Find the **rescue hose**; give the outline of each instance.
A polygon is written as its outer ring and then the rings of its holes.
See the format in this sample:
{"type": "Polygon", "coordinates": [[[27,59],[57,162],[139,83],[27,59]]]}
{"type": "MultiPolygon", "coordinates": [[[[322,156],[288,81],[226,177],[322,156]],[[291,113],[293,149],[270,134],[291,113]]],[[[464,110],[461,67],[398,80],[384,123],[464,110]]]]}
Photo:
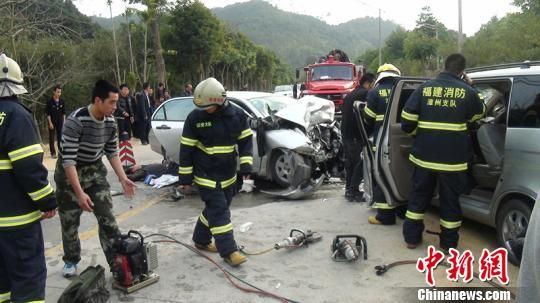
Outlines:
{"type": "Polygon", "coordinates": [[[259,251],[254,252],[250,252],[246,251],[244,246],[239,246],[239,251],[243,254],[249,256],[255,256],[262,255],[269,252],[274,250],[274,247],[271,247],[267,249],[259,251]]]}
{"type": "Polygon", "coordinates": [[[249,293],[253,293],[272,298],[276,299],[284,303],[300,303],[300,302],[280,296],[264,290],[240,278],[224,268],[211,258],[194,247],[190,245],[178,240],[174,238],[163,234],[156,233],[145,236],[145,238],[156,237],[163,237],[169,240],[157,240],[151,242],[158,243],[172,243],[181,245],[198,255],[206,259],[213,264],[219,269],[223,272],[227,280],[236,288],[245,292],[249,293]],[[245,288],[239,285],[232,280],[231,277],[252,288],[254,289],[245,288]]]}
{"type": "MultiPolygon", "coordinates": [[[[397,261],[387,264],[379,265],[375,266],[376,273],[378,276],[382,276],[384,274],[390,269],[394,267],[404,265],[417,264],[418,260],[401,260],[397,261]]],[[[512,299],[516,299],[516,295],[508,288],[496,282],[489,280],[484,281],[485,282],[498,289],[510,292],[512,299]]],[[[438,264],[450,269],[453,266],[449,263],[444,261],[438,264]]],[[[473,271],[473,275],[475,278],[480,279],[478,273],[473,271]]]]}
{"type": "MultiPolygon", "coordinates": [[[[250,252],[245,250],[245,246],[239,246],[238,248],[241,253],[248,256],[256,256],[265,254],[277,249],[274,247],[273,247],[259,251],[254,252],[250,252]]],[[[281,248],[291,249],[298,248],[304,246],[304,242],[300,243],[302,244],[295,245],[281,246],[281,248]]]]}

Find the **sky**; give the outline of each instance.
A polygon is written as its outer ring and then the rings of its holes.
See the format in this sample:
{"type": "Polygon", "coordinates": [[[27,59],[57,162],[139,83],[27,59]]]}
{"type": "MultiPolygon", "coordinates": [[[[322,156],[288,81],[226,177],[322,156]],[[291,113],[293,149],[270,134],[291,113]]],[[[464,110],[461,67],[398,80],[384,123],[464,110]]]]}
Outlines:
{"type": "MultiPolygon", "coordinates": [[[[429,5],[435,17],[449,29],[458,30],[458,0],[345,0],[265,0],[283,10],[313,16],[325,21],[330,24],[338,24],[357,18],[368,16],[378,17],[379,8],[383,19],[391,20],[410,30],[415,27],[415,23],[422,7],[429,5]],[[332,9],[328,9],[330,2],[332,9]]],[[[489,21],[493,16],[502,17],[511,12],[516,12],[520,10],[512,5],[512,0],[462,0],[463,8],[463,31],[467,36],[471,36],[479,30],[481,26],[489,21]]],[[[74,3],[83,14],[109,17],[109,9],[105,0],[73,0],[74,3]]],[[[208,8],[221,7],[248,0],[201,0],[208,8]]],[[[126,9],[126,3],[122,0],[112,0],[113,15],[121,14],[126,9]]]]}

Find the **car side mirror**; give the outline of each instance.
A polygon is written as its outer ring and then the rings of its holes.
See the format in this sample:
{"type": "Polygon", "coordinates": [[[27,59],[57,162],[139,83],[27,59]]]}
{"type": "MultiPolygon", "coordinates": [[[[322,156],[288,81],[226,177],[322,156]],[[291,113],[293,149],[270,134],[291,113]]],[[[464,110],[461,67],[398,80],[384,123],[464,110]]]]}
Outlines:
{"type": "Polygon", "coordinates": [[[251,129],[257,129],[259,125],[259,121],[257,119],[253,118],[249,118],[249,121],[248,122],[251,129]]]}

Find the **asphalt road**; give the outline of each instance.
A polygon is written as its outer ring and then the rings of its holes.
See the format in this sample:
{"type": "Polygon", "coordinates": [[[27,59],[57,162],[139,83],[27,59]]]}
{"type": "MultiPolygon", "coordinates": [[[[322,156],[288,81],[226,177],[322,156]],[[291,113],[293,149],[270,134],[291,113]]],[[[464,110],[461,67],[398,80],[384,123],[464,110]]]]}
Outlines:
{"type": "MultiPolygon", "coordinates": [[[[417,287],[425,287],[425,275],[416,271],[414,265],[401,266],[380,277],[374,274],[373,266],[399,260],[425,257],[428,244],[438,246],[438,239],[431,235],[425,235],[423,244],[413,251],[405,248],[401,233],[401,219],[396,226],[372,226],[367,223],[367,217],[375,212],[363,203],[348,203],[343,196],[343,183],[325,184],[315,195],[300,201],[282,201],[260,193],[240,194],[236,196],[232,205],[233,223],[237,242],[251,252],[271,247],[276,242],[287,236],[291,228],[311,229],[320,233],[324,237],[321,241],[306,248],[273,251],[260,256],[250,256],[248,262],[231,272],[263,289],[302,302],[415,302],[417,287]],[[330,259],[330,248],[333,238],[339,234],[357,234],[366,238],[368,245],[368,260],[360,260],[354,263],[337,263],[330,259]],[[251,228],[245,232],[240,232],[238,226],[251,221],[251,228]]],[[[160,265],[156,271],[161,277],[159,282],[127,296],[115,290],[111,290],[111,302],[272,302],[277,300],[254,294],[244,293],[230,285],[219,270],[209,262],[180,246],[161,242],[158,246],[160,265]]],[[[139,182],[136,198],[129,200],[121,196],[114,197],[114,211],[122,231],[134,229],[146,235],[157,232],[166,234],[190,244],[194,222],[202,209],[202,204],[198,197],[194,196],[175,202],[170,198],[170,188],[155,190],[139,182]]],[[[62,259],[60,220],[56,217],[43,223],[48,268],[47,291],[47,302],[55,302],[70,281],[61,277],[62,259]]],[[[484,247],[490,250],[497,248],[494,229],[466,220],[461,231],[460,250],[470,249],[475,257],[474,268],[478,270],[478,260],[484,247]]],[[[82,258],[79,271],[93,264],[106,265],[97,237],[97,223],[92,214],[85,213],[81,220],[80,234],[82,246],[82,258]]],[[[160,156],[150,151],[150,147],[134,143],[135,156],[140,164],[160,163],[160,156]]],[[[436,269],[435,276],[438,287],[459,286],[482,287],[486,285],[476,279],[468,284],[448,282],[444,269],[436,269]]],[[[438,219],[436,210],[426,216],[426,225],[433,230],[438,230],[438,219]]],[[[517,281],[517,268],[509,264],[510,286],[515,286],[517,281]]],[[[112,171],[108,177],[114,190],[121,190],[112,171]]],[[[51,182],[55,160],[46,159],[45,164],[50,170],[51,182]]],[[[225,263],[217,255],[209,254],[217,263],[226,267],[225,263]]],[[[107,282],[111,283],[111,275],[107,272],[107,282]]]]}

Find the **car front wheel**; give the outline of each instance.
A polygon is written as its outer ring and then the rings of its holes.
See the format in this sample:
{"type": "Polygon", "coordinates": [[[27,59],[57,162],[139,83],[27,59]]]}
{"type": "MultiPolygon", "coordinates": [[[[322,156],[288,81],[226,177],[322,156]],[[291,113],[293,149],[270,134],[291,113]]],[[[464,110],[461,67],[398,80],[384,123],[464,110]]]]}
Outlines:
{"type": "Polygon", "coordinates": [[[292,161],[292,157],[287,153],[281,150],[277,150],[273,152],[270,162],[271,176],[272,180],[282,187],[286,187],[290,186],[292,177],[294,173],[294,169],[292,161]]]}

